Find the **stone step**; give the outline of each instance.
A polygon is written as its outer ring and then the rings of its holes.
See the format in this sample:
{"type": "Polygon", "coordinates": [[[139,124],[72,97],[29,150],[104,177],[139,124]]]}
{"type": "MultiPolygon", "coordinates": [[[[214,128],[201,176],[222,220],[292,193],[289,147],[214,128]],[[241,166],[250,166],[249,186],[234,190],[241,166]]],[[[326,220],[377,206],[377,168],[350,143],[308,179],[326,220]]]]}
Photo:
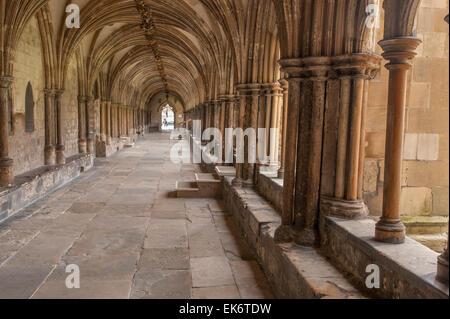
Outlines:
{"type": "Polygon", "coordinates": [[[416,235],[418,234],[408,235],[411,239],[412,239],[433,250],[439,253],[442,253],[445,249],[447,244],[448,234],[446,233],[443,233],[439,234],[426,234],[416,235]]]}
{"type": "Polygon", "coordinates": [[[405,216],[401,218],[406,228],[407,235],[419,235],[436,234],[440,234],[448,232],[448,220],[449,222],[448,216],[418,216],[410,217],[405,216]]]}

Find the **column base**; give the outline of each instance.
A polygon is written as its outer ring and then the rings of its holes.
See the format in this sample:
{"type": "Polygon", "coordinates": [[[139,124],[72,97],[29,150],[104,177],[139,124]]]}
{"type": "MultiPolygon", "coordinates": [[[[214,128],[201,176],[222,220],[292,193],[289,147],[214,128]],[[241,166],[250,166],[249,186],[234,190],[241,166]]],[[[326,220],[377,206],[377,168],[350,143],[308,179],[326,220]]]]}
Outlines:
{"type": "Polygon", "coordinates": [[[339,199],[330,197],[322,196],[320,202],[320,211],[324,216],[328,216],[340,218],[345,219],[355,219],[367,217],[369,215],[369,211],[363,200],[352,201],[339,199]]]}
{"type": "Polygon", "coordinates": [[[56,160],[55,147],[52,145],[48,146],[46,146],[44,152],[44,164],[48,166],[53,166],[56,164],[56,160]]]}
{"type": "Polygon", "coordinates": [[[111,138],[112,137],[108,136],[106,138],[106,144],[109,145],[111,144],[111,138]]]}
{"type": "Polygon", "coordinates": [[[277,243],[286,243],[293,242],[299,245],[304,246],[310,246],[308,247],[314,246],[317,242],[317,232],[311,229],[307,229],[297,230],[293,226],[281,225],[276,229],[274,238],[277,243]]]}
{"type": "Polygon", "coordinates": [[[448,285],[449,283],[449,265],[448,256],[442,255],[441,254],[438,258],[437,274],[436,279],[441,282],[448,285]]]}
{"type": "Polygon", "coordinates": [[[64,154],[65,148],[65,146],[63,145],[58,145],[56,148],[56,164],[58,165],[62,165],[66,164],[66,159],[64,154]]]}
{"type": "Polygon", "coordinates": [[[283,169],[279,169],[278,172],[278,178],[280,179],[284,179],[285,174],[285,170],[283,169]]]}
{"type": "Polygon", "coordinates": [[[405,242],[406,232],[405,227],[402,222],[398,219],[389,219],[381,218],[379,222],[376,224],[375,231],[375,238],[377,241],[394,244],[401,244],[405,242]]]}
{"type": "Polygon", "coordinates": [[[79,153],[83,154],[87,152],[87,144],[85,140],[81,140],[78,142],[79,152],[79,153]]]}
{"type": "Polygon", "coordinates": [[[14,173],[13,169],[14,163],[12,159],[8,158],[3,158],[1,159],[0,160],[0,187],[8,187],[13,186],[14,182],[14,173]]]}

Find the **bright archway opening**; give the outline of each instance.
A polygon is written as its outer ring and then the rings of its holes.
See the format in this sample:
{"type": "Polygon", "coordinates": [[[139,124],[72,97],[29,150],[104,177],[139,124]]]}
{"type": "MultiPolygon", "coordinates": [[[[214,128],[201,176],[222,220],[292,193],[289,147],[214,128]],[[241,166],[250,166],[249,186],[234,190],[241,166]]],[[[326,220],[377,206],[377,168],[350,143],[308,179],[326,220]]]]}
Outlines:
{"type": "Polygon", "coordinates": [[[171,131],[175,129],[175,114],[172,107],[168,104],[163,108],[161,116],[161,130],[164,131],[171,131]]]}

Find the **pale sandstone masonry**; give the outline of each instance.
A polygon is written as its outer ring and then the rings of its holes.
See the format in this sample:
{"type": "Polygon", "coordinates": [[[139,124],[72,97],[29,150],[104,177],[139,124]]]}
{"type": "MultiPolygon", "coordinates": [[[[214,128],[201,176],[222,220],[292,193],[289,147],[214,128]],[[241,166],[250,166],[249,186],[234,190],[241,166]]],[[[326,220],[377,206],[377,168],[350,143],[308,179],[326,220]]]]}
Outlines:
{"type": "MultiPolygon", "coordinates": [[[[448,13],[449,4],[447,0],[429,1],[422,1],[417,20],[417,36],[424,41],[418,48],[418,56],[414,59],[412,72],[409,78],[409,86],[406,115],[402,193],[401,209],[402,215],[410,216],[427,215],[449,215],[449,154],[448,150],[449,138],[448,108],[449,102],[448,62],[449,46],[448,25],[443,19],[448,13]]],[[[383,161],[384,157],[388,72],[384,67],[380,73],[370,85],[366,145],[367,157],[366,161],[364,191],[366,200],[372,214],[377,215],[381,214],[384,167],[383,161]]],[[[378,38],[382,38],[382,26],[378,31],[378,38]]]]}

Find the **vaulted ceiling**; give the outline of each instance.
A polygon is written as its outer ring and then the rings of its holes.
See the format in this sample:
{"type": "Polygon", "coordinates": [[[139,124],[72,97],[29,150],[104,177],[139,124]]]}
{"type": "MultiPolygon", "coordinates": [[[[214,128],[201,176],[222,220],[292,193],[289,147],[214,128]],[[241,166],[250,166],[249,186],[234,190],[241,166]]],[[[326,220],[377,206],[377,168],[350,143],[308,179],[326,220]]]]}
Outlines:
{"type": "Polygon", "coordinates": [[[50,0],[37,14],[45,49],[47,87],[64,87],[69,60],[76,55],[78,63],[80,90],[89,96],[96,85],[103,99],[135,106],[142,106],[156,94],[164,92],[177,97],[183,101],[187,110],[205,101],[218,99],[222,95],[233,94],[235,83],[264,83],[277,81],[279,77],[277,62],[279,55],[279,45],[275,15],[271,0],[78,0],[74,1],[50,0]],[[81,9],[80,29],[68,29],[65,24],[67,14],[65,10],[69,3],[76,3],[81,9]]]}

